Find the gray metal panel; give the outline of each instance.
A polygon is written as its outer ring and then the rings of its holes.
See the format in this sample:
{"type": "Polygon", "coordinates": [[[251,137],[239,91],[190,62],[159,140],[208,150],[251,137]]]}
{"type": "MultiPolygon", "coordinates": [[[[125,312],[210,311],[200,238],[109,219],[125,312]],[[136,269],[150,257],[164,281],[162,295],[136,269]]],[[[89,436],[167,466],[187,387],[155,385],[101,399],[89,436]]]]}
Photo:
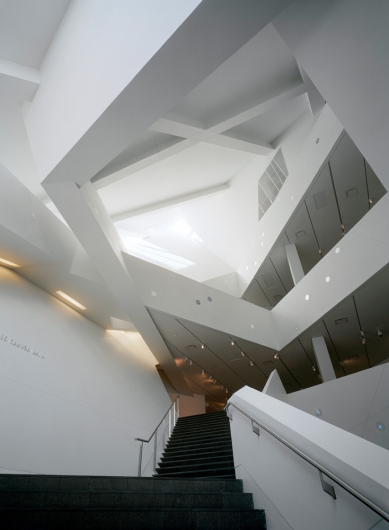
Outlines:
{"type": "Polygon", "coordinates": [[[369,208],[364,163],[363,157],[349,136],[345,134],[335,151],[330,159],[330,163],[339,205],[343,222],[345,226],[346,232],[354,226],[367,212],[369,208]],[[357,189],[357,193],[350,196],[347,195],[347,191],[357,189]]]}
{"type": "Polygon", "coordinates": [[[244,296],[247,301],[253,304],[269,309],[273,307],[263,291],[259,285],[255,278],[254,278],[249,287],[246,291],[244,296]]]}
{"type": "Polygon", "coordinates": [[[294,283],[286,257],[285,246],[289,244],[289,241],[286,234],[283,232],[275,247],[270,254],[270,258],[285,288],[288,292],[294,287],[294,283]]]}
{"type": "Polygon", "coordinates": [[[286,229],[287,235],[291,244],[295,244],[299,255],[304,272],[306,274],[320,261],[320,257],[318,245],[314,234],[313,227],[311,223],[305,203],[303,202],[290,221],[286,229]],[[305,232],[305,236],[299,238],[296,234],[301,232],[305,232]]]}
{"type": "Polygon", "coordinates": [[[256,275],[255,278],[262,290],[270,301],[272,305],[276,305],[276,303],[280,300],[275,298],[277,296],[285,296],[286,291],[274,267],[269,259],[267,259],[262,266],[256,275]],[[264,280],[263,275],[267,275],[265,274],[270,274],[276,287],[268,288],[264,280]]]}
{"type": "Polygon", "coordinates": [[[328,165],[326,165],[310,190],[305,200],[315,232],[324,256],[342,237],[341,220],[339,216],[334,190],[328,165]],[[319,199],[324,203],[324,197],[327,205],[318,209],[317,206],[319,199]]]}

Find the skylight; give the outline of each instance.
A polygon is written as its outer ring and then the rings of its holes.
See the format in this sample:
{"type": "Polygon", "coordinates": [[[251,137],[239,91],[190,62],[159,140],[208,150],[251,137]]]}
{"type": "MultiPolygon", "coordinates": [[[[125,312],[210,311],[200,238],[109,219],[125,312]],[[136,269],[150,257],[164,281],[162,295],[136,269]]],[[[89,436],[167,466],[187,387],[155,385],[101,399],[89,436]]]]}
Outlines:
{"type": "Polygon", "coordinates": [[[259,212],[258,221],[262,218],[271,205],[275,200],[288,175],[288,171],[285,162],[281,149],[276,154],[264,173],[260,178],[258,182],[258,214],[259,212]]]}

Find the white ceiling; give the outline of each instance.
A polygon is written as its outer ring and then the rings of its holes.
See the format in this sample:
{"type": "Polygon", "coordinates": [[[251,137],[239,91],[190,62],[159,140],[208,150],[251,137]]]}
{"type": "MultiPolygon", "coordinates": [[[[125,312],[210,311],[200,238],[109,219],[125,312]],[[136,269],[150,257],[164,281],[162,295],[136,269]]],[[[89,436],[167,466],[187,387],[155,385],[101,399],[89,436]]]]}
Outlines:
{"type": "Polygon", "coordinates": [[[143,169],[99,190],[100,196],[110,215],[112,216],[164,201],[201,190],[209,188],[228,182],[245,165],[253,159],[256,155],[210,144],[200,143],[188,149],[143,169]]]}
{"type": "Polygon", "coordinates": [[[70,3],[70,0],[0,0],[0,58],[37,69],[39,68],[51,42],[70,3]]]}
{"type": "Polygon", "coordinates": [[[204,122],[211,121],[233,108],[244,108],[252,106],[268,98],[269,95],[275,95],[287,87],[293,85],[301,78],[295,58],[271,24],[269,24],[236,53],[216,70],[212,74],[171,110],[174,114],[204,122]]]}

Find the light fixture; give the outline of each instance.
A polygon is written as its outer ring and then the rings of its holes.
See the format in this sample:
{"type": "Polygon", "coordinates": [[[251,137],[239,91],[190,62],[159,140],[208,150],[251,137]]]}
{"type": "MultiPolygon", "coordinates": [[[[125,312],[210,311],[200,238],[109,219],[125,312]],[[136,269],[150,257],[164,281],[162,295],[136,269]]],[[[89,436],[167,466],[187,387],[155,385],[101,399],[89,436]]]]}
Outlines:
{"type": "Polygon", "coordinates": [[[228,393],[228,389],[226,389],[225,393],[226,391],[226,395],[228,393]]]}
{"type": "Polygon", "coordinates": [[[192,360],[190,360],[190,364],[189,362],[190,366],[192,366],[193,362],[192,364],[192,360]]]}
{"type": "Polygon", "coordinates": [[[338,253],[340,252],[340,248],[338,246],[335,250],[335,253],[339,254],[338,253]]]}
{"type": "Polygon", "coordinates": [[[202,375],[204,375],[204,370],[202,370],[202,375]]]}
{"type": "Polygon", "coordinates": [[[242,357],[246,356],[244,355],[246,354],[242,351],[240,352],[242,357]]]}
{"type": "Polygon", "coordinates": [[[214,386],[217,382],[216,378],[213,382],[214,386]]]}
{"type": "Polygon", "coordinates": [[[255,261],[254,265],[257,266],[257,262],[255,261]]]}
{"type": "Polygon", "coordinates": [[[369,204],[373,204],[373,200],[371,199],[369,199],[369,204]]]}
{"type": "Polygon", "coordinates": [[[184,359],[184,361],[185,363],[188,359],[186,356],[184,359]]]}
{"type": "Polygon", "coordinates": [[[325,280],[327,283],[330,282],[330,278],[328,275],[325,280]]]}
{"type": "Polygon", "coordinates": [[[231,346],[234,346],[235,344],[233,340],[231,340],[231,346]]]}
{"type": "Polygon", "coordinates": [[[312,370],[315,372],[316,372],[316,368],[313,364],[312,366],[312,370]]]}
{"type": "Polygon", "coordinates": [[[157,294],[155,291],[152,291],[151,293],[154,298],[157,294]]]}
{"type": "Polygon", "coordinates": [[[3,264],[10,267],[15,267],[17,268],[21,266],[19,265],[4,259],[0,258],[0,264],[3,264]]]}
{"type": "Polygon", "coordinates": [[[249,266],[248,268],[248,264],[246,267],[246,270],[248,270],[249,266]]]}
{"type": "Polygon", "coordinates": [[[279,354],[277,353],[274,354],[274,359],[279,360],[279,354]]]}
{"type": "Polygon", "coordinates": [[[345,227],[342,223],[341,228],[343,232],[345,231],[345,227]]]}
{"type": "Polygon", "coordinates": [[[254,364],[250,359],[250,366],[253,367],[254,365],[254,364]]]}
{"type": "Polygon", "coordinates": [[[253,330],[255,328],[254,324],[250,324],[250,326],[253,330]]]}
{"type": "Polygon", "coordinates": [[[361,330],[360,333],[363,338],[365,336],[364,331],[361,330]]]}
{"type": "Polygon", "coordinates": [[[376,425],[376,429],[381,432],[385,430],[385,425],[381,422],[377,422],[376,425]]]}
{"type": "Polygon", "coordinates": [[[320,249],[318,250],[319,254],[322,254],[322,249],[320,249]]]}
{"type": "Polygon", "coordinates": [[[56,293],[71,303],[77,307],[82,310],[85,310],[86,308],[78,302],[66,294],[61,291],[57,291],[56,293]]]}
{"type": "Polygon", "coordinates": [[[321,417],[322,415],[322,410],[319,408],[318,407],[315,411],[316,416],[321,417]]]}
{"type": "Polygon", "coordinates": [[[224,389],[224,385],[222,385],[221,389],[223,390],[224,389]]]}
{"type": "Polygon", "coordinates": [[[205,345],[203,344],[201,344],[201,349],[204,349],[205,347],[205,345]]]}
{"type": "Polygon", "coordinates": [[[309,299],[309,295],[307,295],[309,294],[305,295],[305,300],[308,301],[309,299]]]}
{"type": "Polygon", "coordinates": [[[380,337],[384,336],[383,335],[383,333],[379,330],[377,330],[377,335],[380,337]]]}
{"type": "Polygon", "coordinates": [[[362,340],[362,344],[365,345],[366,344],[366,340],[364,337],[362,340]]]}

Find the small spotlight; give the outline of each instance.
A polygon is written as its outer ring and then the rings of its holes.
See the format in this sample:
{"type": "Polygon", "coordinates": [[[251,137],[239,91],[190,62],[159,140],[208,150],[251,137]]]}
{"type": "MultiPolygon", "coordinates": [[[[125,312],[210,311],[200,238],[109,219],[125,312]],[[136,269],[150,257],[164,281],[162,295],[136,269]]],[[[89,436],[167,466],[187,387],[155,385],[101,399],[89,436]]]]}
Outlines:
{"type": "Polygon", "coordinates": [[[342,223],[341,228],[343,232],[345,231],[345,227],[342,223]]]}
{"type": "Polygon", "coordinates": [[[203,344],[201,344],[201,349],[204,349],[205,347],[205,345],[203,344]]]}
{"type": "Polygon", "coordinates": [[[242,357],[246,356],[244,355],[246,354],[242,351],[240,352],[242,357]]]}
{"type": "Polygon", "coordinates": [[[316,372],[316,368],[313,364],[312,366],[312,370],[315,372],[316,372]]]}
{"type": "Polygon", "coordinates": [[[364,337],[362,340],[362,344],[365,345],[366,344],[366,340],[364,337]]]}
{"type": "Polygon", "coordinates": [[[379,330],[377,330],[377,335],[380,337],[384,336],[383,335],[383,333],[379,330]]]}
{"type": "Polygon", "coordinates": [[[254,365],[254,364],[251,360],[250,362],[250,366],[253,367],[254,365]]]}
{"type": "Polygon", "coordinates": [[[222,385],[221,389],[223,390],[224,389],[224,385],[222,385]]]}
{"type": "Polygon", "coordinates": [[[279,360],[279,354],[277,353],[274,354],[274,359],[279,360]]]}
{"type": "Polygon", "coordinates": [[[192,364],[192,360],[190,360],[190,366],[192,366],[193,362],[192,364]]]}
{"type": "Polygon", "coordinates": [[[322,254],[322,249],[320,249],[318,250],[319,254],[322,254]]]}
{"type": "Polygon", "coordinates": [[[369,204],[373,204],[373,200],[371,199],[369,199],[369,204]]]}
{"type": "Polygon", "coordinates": [[[363,338],[365,335],[363,331],[361,329],[360,333],[363,338]]]}
{"type": "Polygon", "coordinates": [[[216,378],[213,382],[214,385],[217,383],[216,378]]]}
{"type": "Polygon", "coordinates": [[[232,339],[231,341],[231,346],[234,346],[235,344],[235,343],[232,339]]]}
{"type": "Polygon", "coordinates": [[[185,363],[188,359],[186,356],[184,359],[184,361],[185,363]]]}
{"type": "Polygon", "coordinates": [[[204,375],[204,370],[202,370],[202,375],[204,375]]]}
{"type": "Polygon", "coordinates": [[[226,395],[228,393],[228,389],[226,389],[225,393],[226,391],[226,395]]]}

